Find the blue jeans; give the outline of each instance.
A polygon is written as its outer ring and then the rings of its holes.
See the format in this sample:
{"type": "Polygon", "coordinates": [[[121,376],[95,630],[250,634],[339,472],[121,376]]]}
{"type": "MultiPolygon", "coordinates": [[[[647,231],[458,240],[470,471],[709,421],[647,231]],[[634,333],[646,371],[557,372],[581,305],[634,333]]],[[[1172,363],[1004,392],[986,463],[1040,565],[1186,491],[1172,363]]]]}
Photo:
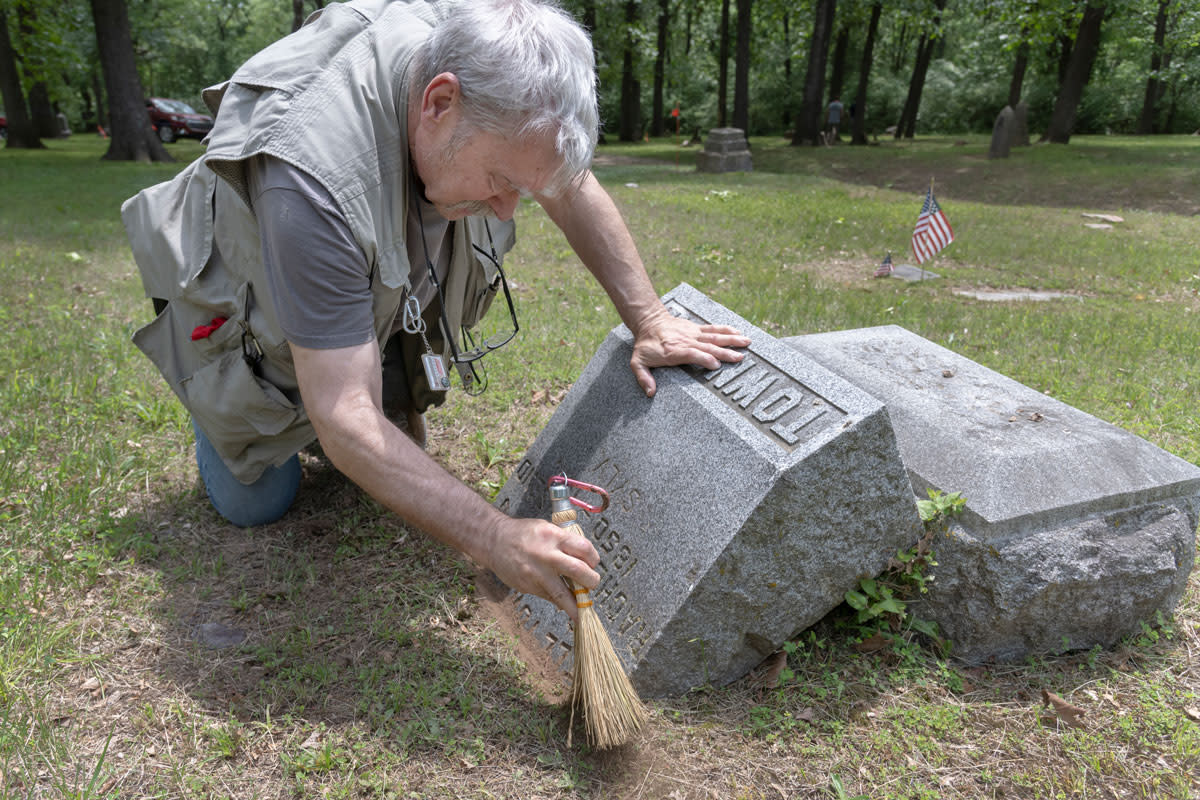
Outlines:
{"type": "Polygon", "coordinates": [[[252,484],[242,484],[229,470],[199,427],[193,421],[196,443],[196,458],[200,476],[204,483],[210,500],[217,511],[232,524],[242,527],[268,524],[281,518],[291,505],[297,493],[301,478],[301,469],[298,456],[294,455],[281,467],[269,466],[259,479],[252,484]]]}

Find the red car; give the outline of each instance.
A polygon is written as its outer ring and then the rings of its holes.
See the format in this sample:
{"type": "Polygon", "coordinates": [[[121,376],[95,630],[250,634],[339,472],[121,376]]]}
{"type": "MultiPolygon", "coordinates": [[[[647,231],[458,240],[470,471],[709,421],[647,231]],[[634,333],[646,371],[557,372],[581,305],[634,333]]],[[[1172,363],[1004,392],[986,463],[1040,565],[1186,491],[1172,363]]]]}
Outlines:
{"type": "Polygon", "coordinates": [[[181,137],[203,139],[211,130],[213,126],[212,116],[198,113],[188,104],[178,100],[162,98],[148,98],[146,104],[151,122],[160,140],[167,144],[181,137]]]}
{"type": "Polygon", "coordinates": [[[7,139],[7,121],[6,116],[3,111],[0,111],[0,139],[7,139]]]}

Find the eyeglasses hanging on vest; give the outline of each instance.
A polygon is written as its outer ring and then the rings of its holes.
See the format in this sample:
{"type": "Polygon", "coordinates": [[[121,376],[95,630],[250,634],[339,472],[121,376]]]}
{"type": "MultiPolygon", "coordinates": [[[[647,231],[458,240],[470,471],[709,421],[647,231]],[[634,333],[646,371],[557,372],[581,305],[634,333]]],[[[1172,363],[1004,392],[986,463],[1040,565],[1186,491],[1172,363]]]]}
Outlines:
{"type": "Polygon", "coordinates": [[[509,286],[495,249],[489,224],[484,220],[489,243],[490,253],[475,244],[471,245],[479,255],[491,262],[497,271],[497,278],[491,285],[492,292],[502,288],[508,308],[513,329],[476,340],[476,336],[465,326],[461,326],[462,341],[465,349],[460,352],[455,342],[445,310],[445,297],[425,242],[423,220],[418,207],[418,221],[422,229],[422,236],[426,265],[430,279],[437,291],[442,328],[447,332],[451,363],[459,373],[464,389],[468,395],[480,395],[487,387],[487,372],[480,360],[486,355],[510,342],[517,334],[519,327],[509,286]]]}

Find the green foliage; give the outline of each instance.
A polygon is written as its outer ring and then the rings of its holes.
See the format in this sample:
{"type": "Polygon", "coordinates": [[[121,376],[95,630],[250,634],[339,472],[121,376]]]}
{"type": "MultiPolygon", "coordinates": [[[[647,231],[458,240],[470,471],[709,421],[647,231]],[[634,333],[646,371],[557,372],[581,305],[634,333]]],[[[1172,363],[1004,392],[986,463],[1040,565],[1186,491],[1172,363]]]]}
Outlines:
{"type": "Polygon", "coordinates": [[[889,563],[887,569],[880,576],[859,578],[858,588],[847,591],[844,596],[845,603],[855,611],[854,625],[864,640],[873,639],[891,642],[894,648],[908,647],[910,632],[922,633],[945,651],[950,644],[941,639],[934,623],[914,617],[909,612],[907,604],[928,591],[933,578],[929,571],[937,565],[933,548],[934,537],[945,530],[950,519],[960,513],[966,502],[959,492],[945,493],[929,488],[927,500],[917,500],[917,507],[926,531],[920,541],[911,548],[899,550],[889,563]]]}
{"type": "MultiPolygon", "coordinates": [[[[1057,93],[1061,42],[1074,37],[1081,5],[1067,0],[1033,3],[1023,0],[953,3],[941,14],[938,42],[922,97],[917,135],[990,131],[996,115],[1006,102],[1016,47],[1028,42],[1030,58],[1022,93],[1030,109],[1030,129],[1036,132],[1044,127],[1057,93]]],[[[146,94],[177,97],[201,109],[200,90],[228,78],[248,57],[291,31],[292,6],[266,0],[156,0],[127,4],[139,72],[146,94]]],[[[10,22],[26,91],[35,80],[46,81],[52,101],[65,112],[77,132],[87,118],[92,131],[96,102],[89,95],[98,67],[90,7],[76,0],[63,4],[24,0],[7,6],[36,9],[22,17],[22,27],[10,22]]],[[[1153,46],[1155,0],[1110,2],[1099,59],[1080,107],[1076,132],[1131,132],[1140,114],[1153,46]]],[[[749,80],[751,135],[775,135],[790,128],[797,117],[812,27],[812,6],[761,0],[754,4],[749,80]]],[[[679,104],[681,132],[689,137],[716,125],[720,3],[672,3],[664,68],[664,113],[679,104]]],[[[648,127],[652,107],[660,2],[635,2],[635,22],[626,24],[626,0],[594,0],[596,29],[593,33],[602,121],[610,134],[616,130],[626,41],[632,42],[633,76],[639,86],[643,127],[648,127]]],[[[917,37],[932,23],[928,3],[887,3],[881,18],[866,102],[867,134],[881,134],[897,121],[908,91],[917,37]]],[[[1157,115],[1160,130],[1189,133],[1200,125],[1200,10],[1179,1],[1173,3],[1159,76],[1164,82],[1157,115]]],[[[834,27],[849,29],[842,97],[848,106],[853,101],[871,3],[839,3],[834,27]]],[[[736,8],[730,19],[727,107],[732,112],[736,8]]],[[[578,19],[588,4],[576,1],[565,4],[578,19]]],[[[834,70],[831,52],[826,75],[834,70]]]]}
{"type": "Polygon", "coordinates": [[[830,775],[830,783],[834,800],[870,800],[869,796],[864,794],[850,795],[846,790],[840,778],[837,774],[830,775]]]}
{"type": "Polygon", "coordinates": [[[845,602],[858,611],[857,622],[861,624],[894,617],[902,620],[905,614],[905,603],[893,595],[893,591],[890,586],[878,582],[872,578],[862,578],[859,582],[860,591],[850,590],[845,593],[845,602]]]}
{"type": "Polygon", "coordinates": [[[933,525],[943,523],[950,518],[957,516],[966,505],[966,499],[958,492],[946,493],[933,489],[927,489],[928,499],[917,501],[917,508],[922,521],[928,525],[933,525]]]}

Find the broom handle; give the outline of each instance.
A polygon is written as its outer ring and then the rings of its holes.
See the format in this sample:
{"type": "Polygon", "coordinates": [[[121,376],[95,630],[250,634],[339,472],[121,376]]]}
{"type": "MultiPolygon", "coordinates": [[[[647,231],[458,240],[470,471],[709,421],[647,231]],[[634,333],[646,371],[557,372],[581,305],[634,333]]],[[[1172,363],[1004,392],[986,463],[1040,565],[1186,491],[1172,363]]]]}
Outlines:
{"type": "MultiPolygon", "coordinates": [[[[585,535],[576,521],[576,512],[569,506],[565,509],[552,512],[551,521],[563,529],[583,537],[585,535]]],[[[581,609],[591,607],[593,603],[590,598],[589,590],[576,582],[563,576],[562,579],[569,589],[575,594],[577,608],[581,609]]]]}

